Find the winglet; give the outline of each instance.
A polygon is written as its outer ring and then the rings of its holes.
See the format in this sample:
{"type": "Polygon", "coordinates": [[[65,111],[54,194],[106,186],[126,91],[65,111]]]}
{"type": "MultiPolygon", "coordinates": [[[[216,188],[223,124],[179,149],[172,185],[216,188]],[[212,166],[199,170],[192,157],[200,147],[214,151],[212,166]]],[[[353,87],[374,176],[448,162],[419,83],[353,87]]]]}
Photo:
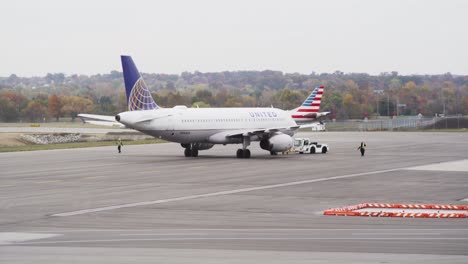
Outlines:
{"type": "Polygon", "coordinates": [[[131,57],[123,55],[121,57],[122,66],[127,98],[127,105],[129,111],[140,110],[152,110],[160,108],[155,102],[152,97],[150,92],[147,87],[143,79],[131,57]]]}

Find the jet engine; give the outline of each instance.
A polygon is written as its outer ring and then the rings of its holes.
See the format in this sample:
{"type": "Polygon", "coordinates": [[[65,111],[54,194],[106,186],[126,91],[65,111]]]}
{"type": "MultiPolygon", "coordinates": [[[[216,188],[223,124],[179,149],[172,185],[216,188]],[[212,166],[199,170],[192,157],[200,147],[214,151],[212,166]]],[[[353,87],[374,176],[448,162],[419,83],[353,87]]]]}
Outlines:
{"type": "Polygon", "coordinates": [[[293,146],[293,139],[289,135],[283,134],[277,134],[269,138],[265,138],[260,141],[260,147],[265,150],[273,152],[282,152],[291,149],[293,146]]]}
{"type": "Polygon", "coordinates": [[[201,150],[206,150],[211,148],[215,145],[214,144],[206,143],[192,143],[194,144],[187,143],[183,143],[180,145],[184,148],[192,149],[191,148],[193,147],[194,149],[201,150]]]}
{"type": "Polygon", "coordinates": [[[193,145],[196,149],[201,150],[206,150],[211,148],[215,145],[214,144],[206,143],[197,143],[193,145]]]}

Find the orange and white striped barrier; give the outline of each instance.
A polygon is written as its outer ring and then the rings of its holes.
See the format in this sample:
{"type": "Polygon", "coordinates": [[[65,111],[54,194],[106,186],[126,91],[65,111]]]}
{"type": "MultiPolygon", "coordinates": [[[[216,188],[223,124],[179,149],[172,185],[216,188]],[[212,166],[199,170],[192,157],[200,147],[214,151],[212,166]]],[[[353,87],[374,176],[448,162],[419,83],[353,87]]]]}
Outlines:
{"type": "Polygon", "coordinates": [[[413,218],[468,218],[468,205],[458,205],[446,204],[442,205],[438,204],[401,204],[379,203],[363,203],[357,205],[328,209],[323,212],[324,215],[347,216],[356,216],[379,217],[390,217],[413,218]],[[394,211],[385,211],[385,209],[391,209],[394,211]],[[366,212],[366,208],[372,208],[366,212]],[[415,211],[405,211],[406,210],[417,210],[415,211]],[[378,211],[373,209],[383,209],[378,211]],[[402,209],[396,211],[393,209],[402,209]]]}

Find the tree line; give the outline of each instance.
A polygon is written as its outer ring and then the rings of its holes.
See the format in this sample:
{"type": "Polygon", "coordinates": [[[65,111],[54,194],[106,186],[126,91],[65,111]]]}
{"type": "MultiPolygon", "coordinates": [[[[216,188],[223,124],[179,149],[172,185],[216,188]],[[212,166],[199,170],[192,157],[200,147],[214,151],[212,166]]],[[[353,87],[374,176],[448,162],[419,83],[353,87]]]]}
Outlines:
{"type": "MultiPolygon", "coordinates": [[[[433,116],[437,114],[468,114],[468,76],[455,76],[449,73],[440,75],[421,75],[401,76],[397,72],[385,73],[374,76],[366,74],[336,72],[329,74],[310,74],[288,73],[266,70],[268,71],[244,71],[207,73],[195,72],[184,72],[180,74],[142,74],[156,102],[162,107],[172,107],[176,105],[185,105],[195,107],[275,107],[287,110],[299,106],[315,87],[323,85],[325,90],[320,111],[332,111],[331,118],[340,119],[357,119],[401,115],[416,115],[433,116]]],[[[89,76],[81,75],[48,74],[42,77],[19,77],[14,74],[8,77],[0,77],[0,122],[34,122],[58,120],[62,117],[70,117],[74,120],[78,113],[92,113],[110,115],[126,110],[126,99],[122,72],[113,71],[108,74],[101,74],[89,76]]]]}

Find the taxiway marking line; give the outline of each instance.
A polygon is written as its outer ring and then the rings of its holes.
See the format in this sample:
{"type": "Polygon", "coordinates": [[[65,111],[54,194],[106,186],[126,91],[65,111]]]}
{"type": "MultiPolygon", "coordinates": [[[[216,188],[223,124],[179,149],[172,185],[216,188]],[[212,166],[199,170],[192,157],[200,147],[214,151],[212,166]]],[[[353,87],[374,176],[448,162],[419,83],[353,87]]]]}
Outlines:
{"type": "Polygon", "coordinates": [[[419,166],[408,168],[410,170],[416,170],[437,171],[443,171],[464,172],[468,172],[468,159],[464,159],[464,160],[453,161],[438,163],[431,164],[427,165],[419,166]]]}
{"type": "Polygon", "coordinates": [[[335,180],[344,179],[384,173],[402,170],[408,168],[407,167],[403,168],[398,168],[359,173],[323,178],[308,180],[299,181],[277,184],[268,185],[246,188],[237,189],[196,195],[184,196],[180,197],[157,200],[140,202],[116,205],[96,208],[86,209],[68,212],[54,214],[50,216],[56,216],[60,217],[80,215],[85,214],[106,211],[124,208],[143,206],[158,204],[203,198],[204,198],[248,192],[262,190],[278,188],[298,185],[335,180]]]}
{"type": "MultiPolygon", "coordinates": [[[[417,231],[430,231],[432,232],[437,231],[468,232],[468,229],[452,228],[407,228],[403,229],[399,228],[392,228],[388,229],[378,228],[377,229],[373,228],[323,228],[325,229],[317,228],[238,228],[240,229],[232,228],[186,228],[180,229],[63,229],[41,230],[22,230],[22,232],[37,233],[58,233],[62,234],[73,233],[100,233],[119,232],[119,235],[126,235],[125,232],[145,232],[146,235],[149,232],[159,235],[166,234],[169,232],[193,231],[202,232],[224,231],[231,232],[268,232],[281,231],[290,233],[294,232],[317,231],[323,232],[338,231],[360,231],[364,234],[368,234],[372,231],[381,231],[386,232],[394,230],[398,232],[417,231]]],[[[414,233],[417,234],[425,234],[424,232],[414,233]]],[[[131,233],[136,235],[140,233],[131,233]]]]}
{"type": "Polygon", "coordinates": [[[40,184],[45,184],[54,183],[61,182],[64,180],[45,180],[41,181],[33,181],[33,183],[40,184]]]}
{"type": "Polygon", "coordinates": [[[366,233],[362,232],[364,233],[352,233],[352,235],[360,236],[367,235],[376,236],[376,235],[380,236],[381,235],[398,236],[407,236],[430,235],[441,235],[441,233],[403,233],[405,232],[399,233],[366,233]]]}
{"type": "Polygon", "coordinates": [[[400,238],[390,237],[337,237],[332,238],[316,237],[222,237],[218,238],[210,237],[200,238],[139,238],[117,239],[103,239],[63,240],[49,241],[27,242],[18,242],[13,244],[18,245],[30,245],[53,244],[88,243],[124,242],[147,241],[213,241],[236,240],[243,240],[247,241],[256,240],[279,241],[290,240],[302,241],[307,240],[370,240],[368,241],[377,240],[389,240],[400,241],[404,240],[419,241],[444,240],[457,241],[457,240],[462,241],[468,240],[466,237],[455,238],[451,237],[426,237],[428,238],[418,237],[413,238],[411,237],[400,238]]]}
{"type": "Polygon", "coordinates": [[[88,176],[83,178],[84,179],[95,179],[106,178],[110,176],[88,176]]]}

